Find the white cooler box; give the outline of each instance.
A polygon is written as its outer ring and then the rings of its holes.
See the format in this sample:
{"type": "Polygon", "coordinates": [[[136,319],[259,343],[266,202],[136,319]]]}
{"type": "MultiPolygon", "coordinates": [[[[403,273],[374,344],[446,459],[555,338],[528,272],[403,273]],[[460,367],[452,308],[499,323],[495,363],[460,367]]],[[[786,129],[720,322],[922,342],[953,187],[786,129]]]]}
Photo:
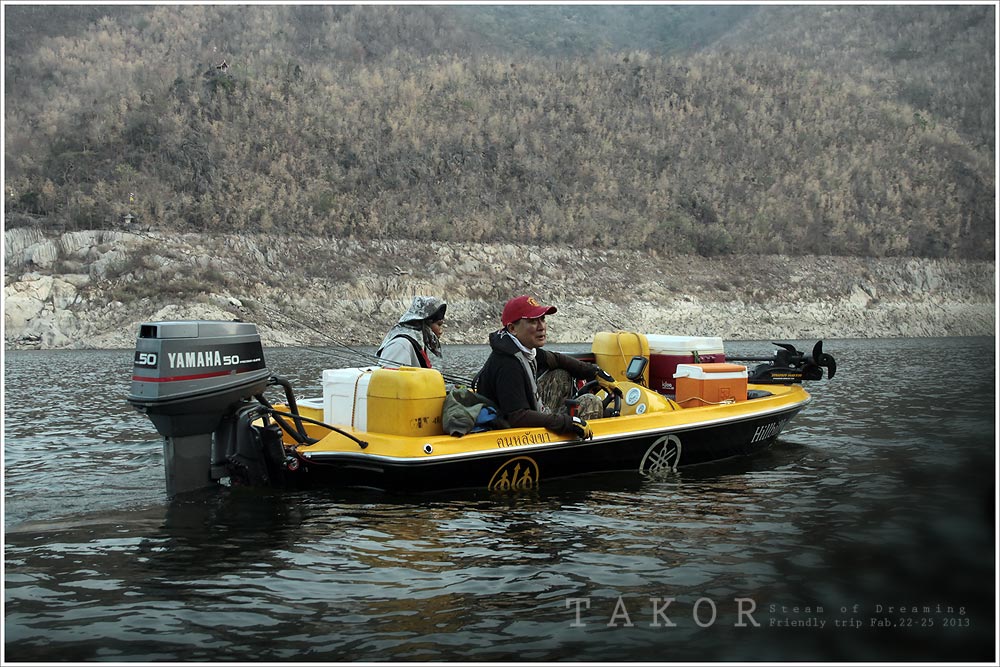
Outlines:
{"type": "Polygon", "coordinates": [[[332,425],[347,426],[360,430],[367,430],[368,386],[376,367],[328,369],[322,373],[324,422],[332,425]]]}

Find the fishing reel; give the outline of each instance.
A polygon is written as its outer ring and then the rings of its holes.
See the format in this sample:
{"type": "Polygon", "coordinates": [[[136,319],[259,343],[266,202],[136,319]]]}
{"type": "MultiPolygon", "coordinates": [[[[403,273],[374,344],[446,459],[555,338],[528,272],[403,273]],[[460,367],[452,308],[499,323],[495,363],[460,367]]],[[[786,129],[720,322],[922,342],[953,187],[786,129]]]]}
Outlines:
{"type": "Polygon", "coordinates": [[[828,369],[827,378],[832,379],[836,372],[836,361],[831,355],[824,353],[822,348],[823,342],[818,341],[809,355],[799,351],[793,345],[786,343],[773,343],[780,348],[772,357],[726,357],[733,361],[748,362],[761,361],[766,362],[753,367],[748,373],[748,382],[759,384],[788,384],[799,383],[805,380],[819,380],[823,378],[823,368],[828,369]]]}

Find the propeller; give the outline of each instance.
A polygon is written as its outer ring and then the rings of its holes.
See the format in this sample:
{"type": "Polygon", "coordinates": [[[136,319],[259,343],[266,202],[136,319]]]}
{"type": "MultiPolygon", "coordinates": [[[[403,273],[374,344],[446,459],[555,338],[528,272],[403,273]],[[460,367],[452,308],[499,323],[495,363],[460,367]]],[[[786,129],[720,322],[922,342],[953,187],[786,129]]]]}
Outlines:
{"type": "Polygon", "coordinates": [[[812,352],[812,362],[818,366],[828,368],[828,379],[832,379],[835,375],[837,366],[835,360],[832,355],[823,353],[823,341],[819,340],[815,345],[812,352]]]}

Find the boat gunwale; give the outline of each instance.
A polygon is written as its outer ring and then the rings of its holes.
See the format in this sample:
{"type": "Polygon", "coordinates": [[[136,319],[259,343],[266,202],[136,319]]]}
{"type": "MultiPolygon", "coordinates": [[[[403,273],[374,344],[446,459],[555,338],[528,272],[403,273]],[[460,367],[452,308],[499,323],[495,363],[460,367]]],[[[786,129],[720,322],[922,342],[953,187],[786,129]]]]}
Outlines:
{"type": "MultiPolygon", "coordinates": [[[[805,397],[798,401],[747,414],[732,415],[694,423],[679,424],[593,436],[590,440],[564,439],[542,443],[532,443],[496,448],[481,448],[468,451],[443,454],[425,454],[421,456],[396,456],[358,451],[341,451],[337,450],[311,451],[304,448],[316,446],[309,445],[296,449],[296,453],[309,463],[328,464],[324,459],[348,459],[373,462],[378,461],[395,463],[428,464],[473,458],[500,456],[543,450],[566,449],[644,437],[654,433],[665,434],[683,433],[726,424],[735,424],[785,412],[798,412],[812,400],[812,396],[803,390],[805,397]]],[[[410,436],[396,436],[430,444],[436,439],[455,437],[444,434],[421,438],[410,436]]],[[[519,429],[501,429],[487,433],[502,433],[519,429]]]]}

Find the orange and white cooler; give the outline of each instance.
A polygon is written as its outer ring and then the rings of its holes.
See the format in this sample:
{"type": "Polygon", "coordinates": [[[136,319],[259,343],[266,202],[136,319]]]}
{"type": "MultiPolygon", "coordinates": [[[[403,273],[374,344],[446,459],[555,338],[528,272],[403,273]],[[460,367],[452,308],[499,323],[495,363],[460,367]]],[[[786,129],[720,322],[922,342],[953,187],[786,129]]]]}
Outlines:
{"type": "Polygon", "coordinates": [[[739,364],[725,363],[704,363],[702,364],[679,364],[674,375],[676,383],[676,402],[686,408],[717,404],[732,401],[747,401],[747,368],[739,364]]]}

